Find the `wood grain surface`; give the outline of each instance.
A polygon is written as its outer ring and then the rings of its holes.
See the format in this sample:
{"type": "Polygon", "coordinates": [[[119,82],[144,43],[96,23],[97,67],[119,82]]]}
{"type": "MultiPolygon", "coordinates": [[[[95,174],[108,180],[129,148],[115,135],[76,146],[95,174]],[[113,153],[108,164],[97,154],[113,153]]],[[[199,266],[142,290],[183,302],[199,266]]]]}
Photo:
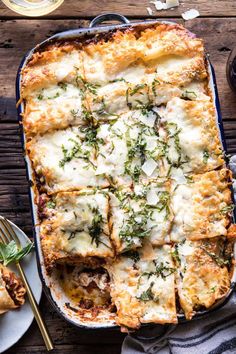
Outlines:
{"type": "MultiPolygon", "coordinates": [[[[151,5],[145,0],[128,1],[122,0],[104,0],[96,1],[88,0],[80,1],[66,0],[59,9],[45,17],[39,19],[25,18],[10,11],[0,1],[0,141],[0,214],[6,216],[24,230],[28,235],[32,237],[32,227],[29,206],[28,189],[15,106],[15,80],[17,69],[23,56],[36,44],[55,33],[70,29],[88,26],[89,20],[100,13],[115,12],[128,16],[130,20],[134,19],[139,20],[148,17],[146,7],[151,5]]],[[[236,153],[236,95],[231,92],[226,80],[225,70],[227,59],[231,49],[236,45],[236,0],[223,1],[219,0],[183,0],[180,7],[170,11],[155,12],[153,17],[166,18],[182,23],[181,13],[189,8],[195,8],[199,10],[201,17],[185,23],[186,27],[205,40],[206,50],[215,69],[222,111],[226,139],[229,153],[236,153]]],[[[56,348],[54,352],[59,354],[119,354],[124,336],[118,331],[86,331],[75,328],[68,324],[56,314],[44,295],[40,307],[54,341],[56,348]]],[[[44,354],[46,351],[37,326],[34,322],[30,329],[18,343],[11,349],[6,352],[9,354],[44,354]]]]}

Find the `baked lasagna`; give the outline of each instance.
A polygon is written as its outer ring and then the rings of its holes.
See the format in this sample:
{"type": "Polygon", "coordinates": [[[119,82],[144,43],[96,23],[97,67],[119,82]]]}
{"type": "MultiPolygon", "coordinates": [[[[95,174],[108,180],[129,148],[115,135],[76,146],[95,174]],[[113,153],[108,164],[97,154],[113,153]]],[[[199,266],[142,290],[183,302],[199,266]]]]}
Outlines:
{"type": "Polygon", "coordinates": [[[200,310],[211,307],[230,290],[232,247],[236,229],[232,226],[231,172],[226,167],[219,137],[214,101],[209,84],[209,75],[202,41],[180,25],[158,23],[145,26],[124,27],[111,32],[74,40],[61,40],[50,44],[35,52],[22,70],[21,101],[24,105],[22,120],[26,142],[26,153],[30,160],[34,171],[32,185],[37,206],[42,250],[48,276],[55,275],[68,300],[64,306],[79,316],[81,321],[97,321],[106,308],[113,320],[123,328],[130,330],[139,328],[142,323],[177,323],[180,314],[190,319],[200,310]]]}
{"type": "Polygon", "coordinates": [[[10,310],[15,309],[23,305],[25,301],[25,298],[26,290],[20,278],[13,272],[8,268],[2,264],[0,262],[0,315],[9,311],[10,310]]]}

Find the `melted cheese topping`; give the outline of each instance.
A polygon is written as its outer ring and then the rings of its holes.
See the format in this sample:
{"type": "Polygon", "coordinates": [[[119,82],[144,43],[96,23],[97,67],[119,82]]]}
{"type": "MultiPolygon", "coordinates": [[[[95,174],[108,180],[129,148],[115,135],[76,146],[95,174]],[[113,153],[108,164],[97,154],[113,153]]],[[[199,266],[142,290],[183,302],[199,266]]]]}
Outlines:
{"type": "Polygon", "coordinates": [[[44,221],[41,226],[42,242],[42,246],[46,262],[46,266],[49,270],[57,260],[68,258],[71,259],[81,257],[85,258],[91,256],[95,256],[104,258],[109,256],[113,256],[113,249],[109,239],[108,218],[108,195],[104,192],[102,193],[94,191],[84,191],[80,192],[68,192],[58,193],[53,200],[55,204],[55,209],[51,210],[52,216],[44,221]]]}
{"type": "Polygon", "coordinates": [[[224,169],[212,171],[202,175],[194,175],[191,180],[182,184],[177,185],[173,193],[172,202],[172,208],[174,215],[174,220],[170,236],[172,241],[178,242],[186,238],[195,240],[223,235],[227,235],[227,228],[229,221],[228,209],[231,202],[231,193],[228,187],[228,170],[224,169]]]}
{"type": "Polygon", "coordinates": [[[228,292],[230,284],[228,270],[224,264],[225,260],[222,254],[222,242],[218,239],[196,242],[186,241],[183,243],[178,245],[176,249],[180,263],[178,270],[177,287],[181,306],[183,309],[187,319],[191,319],[198,309],[203,306],[208,308],[215,303],[215,301],[223,297],[228,292]]]}
{"type": "Polygon", "coordinates": [[[159,323],[177,323],[175,301],[174,268],[170,253],[170,246],[165,245],[161,248],[153,248],[153,258],[149,260],[144,260],[141,253],[119,257],[112,265],[108,266],[108,271],[111,278],[111,294],[113,301],[117,308],[117,321],[119,325],[132,328],[138,328],[141,323],[146,323],[150,322],[159,323]]]}
{"type": "Polygon", "coordinates": [[[24,121],[24,125],[28,135],[34,135],[38,133],[46,133],[53,129],[66,128],[70,125],[76,125],[84,123],[81,117],[81,91],[75,86],[70,84],[63,83],[56,85],[52,85],[47,88],[34,91],[28,97],[25,111],[23,117],[24,121]]]}
{"type": "Polygon", "coordinates": [[[110,193],[111,218],[112,232],[111,237],[118,253],[123,252],[129,249],[135,249],[143,244],[143,240],[147,239],[154,245],[160,245],[169,242],[169,233],[172,217],[170,206],[170,186],[169,182],[155,182],[144,185],[136,185],[134,191],[121,189],[114,193],[110,193]]]}
{"type": "MultiPolygon", "coordinates": [[[[188,101],[178,98],[174,98],[167,104],[162,121],[166,123],[166,129],[169,136],[168,142],[169,142],[168,160],[177,165],[181,159],[183,171],[187,173],[191,172],[195,172],[199,173],[211,170],[223,164],[223,158],[220,146],[217,129],[215,121],[215,110],[212,103],[209,101],[188,101]]],[[[188,97],[196,95],[195,91],[187,91],[185,93],[188,97]]]]}
{"type": "Polygon", "coordinates": [[[82,131],[78,128],[68,128],[68,129],[47,134],[33,138],[27,145],[28,150],[35,170],[39,177],[42,176],[45,187],[49,194],[52,193],[64,190],[80,189],[91,186],[106,186],[107,182],[101,177],[95,175],[96,167],[94,157],[94,151],[93,147],[83,141],[84,135],[82,131]]]}

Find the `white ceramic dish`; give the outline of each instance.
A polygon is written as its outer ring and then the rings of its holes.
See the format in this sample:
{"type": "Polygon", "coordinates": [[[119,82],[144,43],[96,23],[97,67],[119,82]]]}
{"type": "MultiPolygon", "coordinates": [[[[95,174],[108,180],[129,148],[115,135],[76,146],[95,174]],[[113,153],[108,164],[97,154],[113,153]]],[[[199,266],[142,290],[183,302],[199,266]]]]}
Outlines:
{"type": "MultiPolygon", "coordinates": [[[[19,309],[13,310],[6,313],[0,316],[0,353],[2,353],[14,345],[26,332],[30,326],[33,321],[34,317],[33,313],[28,300],[26,296],[26,301],[24,305],[19,309]]],[[[33,251],[24,258],[21,262],[27,278],[32,290],[36,300],[38,304],[41,298],[42,290],[42,285],[38,273],[36,258],[35,252],[33,251]]],[[[23,247],[26,245],[29,240],[25,233],[12,223],[11,223],[23,247]]],[[[10,264],[9,268],[18,273],[14,264],[10,264]]]]}

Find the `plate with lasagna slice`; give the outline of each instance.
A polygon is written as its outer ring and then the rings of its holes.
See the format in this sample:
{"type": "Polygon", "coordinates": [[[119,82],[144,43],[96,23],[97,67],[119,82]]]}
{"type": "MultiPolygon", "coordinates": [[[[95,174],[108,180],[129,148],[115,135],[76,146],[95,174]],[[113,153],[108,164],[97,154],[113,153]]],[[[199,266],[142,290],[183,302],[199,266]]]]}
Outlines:
{"type": "MultiPolygon", "coordinates": [[[[0,353],[5,351],[16,343],[23,336],[30,326],[34,318],[34,316],[29,303],[24,286],[17,272],[16,266],[12,263],[6,266],[0,263],[0,353]]],[[[42,292],[42,285],[38,273],[35,253],[31,252],[22,259],[21,262],[28,281],[37,302],[39,303],[42,292]]],[[[11,223],[21,243],[22,247],[25,247],[29,242],[28,237],[15,225],[11,223]]]]}
{"type": "Polygon", "coordinates": [[[18,108],[20,122],[23,128],[23,139],[29,178],[31,182],[31,197],[36,233],[36,243],[46,290],[58,311],[72,324],[91,328],[119,326],[124,330],[137,330],[142,324],[153,323],[160,324],[175,323],[190,319],[214,307],[231,292],[231,283],[233,276],[233,252],[235,233],[232,216],[234,207],[231,195],[231,174],[224,159],[223,134],[220,130],[221,123],[211,65],[206,57],[203,41],[179,24],[154,21],[90,29],[86,37],[81,30],[59,34],[33,49],[20,68],[18,78],[19,103],[18,108]]]}

